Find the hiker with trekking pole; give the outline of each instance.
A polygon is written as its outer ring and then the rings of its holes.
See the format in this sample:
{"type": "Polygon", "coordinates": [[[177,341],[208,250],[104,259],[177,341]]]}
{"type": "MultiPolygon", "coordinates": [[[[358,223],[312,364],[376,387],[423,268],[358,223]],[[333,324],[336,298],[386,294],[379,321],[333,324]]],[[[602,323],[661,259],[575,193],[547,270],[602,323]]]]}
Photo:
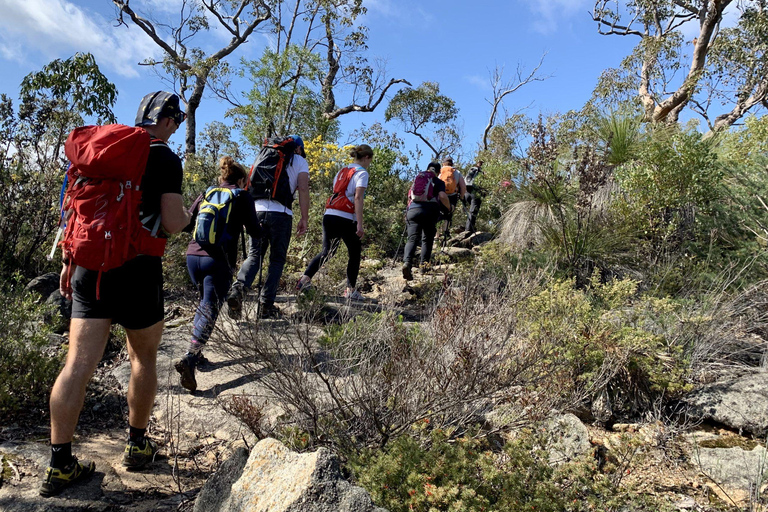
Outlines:
{"type": "Polygon", "coordinates": [[[230,287],[237,265],[238,239],[245,230],[251,238],[261,239],[261,229],[252,197],[245,189],[247,180],[247,169],[229,157],[222,157],[219,162],[219,184],[208,188],[193,204],[191,210],[194,220],[193,236],[188,245],[186,255],[188,272],[192,281],[199,289],[201,299],[194,317],[192,335],[188,350],[184,357],[174,363],[175,369],[180,375],[180,385],[190,391],[196,391],[195,369],[207,362],[201,352],[212,332],[230,287]]]}
{"type": "Polygon", "coordinates": [[[418,173],[408,193],[407,228],[408,239],[404,251],[404,262],[402,268],[402,273],[405,280],[409,281],[413,279],[412,266],[417,244],[421,241],[420,265],[421,272],[425,271],[430,262],[434,240],[437,230],[438,219],[441,212],[449,212],[452,206],[445,191],[445,183],[437,177],[441,166],[436,162],[431,162],[425,171],[418,173]]]}
{"type": "Polygon", "coordinates": [[[300,216],[295,233],[300,236],[306,233],[308,225],[309,203],[309,170],[302,139],[297,134],[286,137],[266,138],[253,166],[248,181],[248,189],[254,200],[254,207],[262,228],[262,237],[249,237],[248,256],[241,266],[235,283],[233,283],[227,296],[228,312],[231,318],[240,319],[243,301],[259,272],[260,296],[256,314],[260,318],[279,318],[282,313],[274,304],[286,260],[293,227],[293,207],[294,197],[298,191],[300,216]],[[269,263],[262,288],[261,275],[264,255],[269,247],[270,251],[269,263]]]}
{"type": "Polygon", "coordinates": [[[362,238],[364,233],[363,214],[364,199],[369,177],[367,169],[373,160],[373,149],[364,143],[351,149],[350,155],[355,161],[340,170],[334,178],[332,194],[327,201],[323,218],[322,251],[312,259],[296,285],[297,294],[306,291],[311,285],[311,280],[321,267],[326,262],[334,255],[342,240],[346,246],[349,257],[346,274],[347,279],[344,297],[349,300],[362,301],[365,297],[356,289],[356,283],[359,272],[362,250],[362,238]]]}

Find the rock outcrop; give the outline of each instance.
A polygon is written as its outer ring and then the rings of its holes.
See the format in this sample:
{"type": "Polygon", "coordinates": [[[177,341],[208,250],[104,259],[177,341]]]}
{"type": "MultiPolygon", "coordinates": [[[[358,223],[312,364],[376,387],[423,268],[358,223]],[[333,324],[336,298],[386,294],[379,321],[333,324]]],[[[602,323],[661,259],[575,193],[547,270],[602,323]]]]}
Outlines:
{"type": "Polygon", "coordinates": [[[233,512],[246,510],[250,512],[386,512],[386,510],[374,506],[369,496],[362,488],[354,486],[342,478],[337,457],[327,449],[321,448],[312,453],[300,454],[292,452],[281,443],[273,439],[264,439],[255,446],[243,465],[244,450],[239,450],[232,459],[223,465],[221,470],[205,484],[195,504],[194,512],[233,512]]]}
{"type": "Polygon", "coordinates": [[[762,371],[758,371],[744,375],[727,376],[712,384],[703,387],[690,394],[685,400],[689,407],[688,415],[695,419],[714,421],[735,430],[760,436],[765,435],[768,431],[768,374],[762,371]]]}

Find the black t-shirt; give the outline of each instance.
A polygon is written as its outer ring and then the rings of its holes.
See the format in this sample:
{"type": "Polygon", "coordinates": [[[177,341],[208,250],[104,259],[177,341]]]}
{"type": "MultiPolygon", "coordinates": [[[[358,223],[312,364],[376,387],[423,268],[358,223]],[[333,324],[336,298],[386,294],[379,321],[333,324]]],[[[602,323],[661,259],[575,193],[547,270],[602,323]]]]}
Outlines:
{"type": "Polygon", "coordinates": [[[161,224],[161,195],[168,193],[182,194],[183,171],[180,158],[162,141],[153,139],[145,173],[141,182],[142,196],[140,208],[140,219],[145,228],[151,231],[153,235],[162,235],[161,224]]]}

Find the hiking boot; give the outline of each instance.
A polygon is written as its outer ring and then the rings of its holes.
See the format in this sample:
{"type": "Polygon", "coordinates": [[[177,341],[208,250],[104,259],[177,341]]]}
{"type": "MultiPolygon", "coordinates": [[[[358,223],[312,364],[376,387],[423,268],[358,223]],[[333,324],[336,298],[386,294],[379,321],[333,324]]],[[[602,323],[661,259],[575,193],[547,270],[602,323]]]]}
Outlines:
{"type": "Polygon", "coordinates": [[[245,296],[245,288],[242,282],[236,281],[231,287],[226,298],[226,300],[228,307],[228,313],[229,317],[236,320],[240,319],[242,312],[242,303],[245,296]]]}
{"type": "Polygon", "coordinates": [[[203,354],[204,353],[200,352],[195,356],[195,369],[201,371],[209,371],[214,368],[215,368],[215,364],[211,363],[203,354]]]}
{"type": "Polygon", "coordinates": [[[47,467],[39,492],[40,496],[47,497],[52,496],[57,494],[67,487],[75,483],[84,479],[94,473],[95,469],[95,464],[90,461],[86,461],[78,462],[77,458],[73,456],[72,462],[62,469],[47,467]]]}
{"type": "Polygon", "coordinates": [[[138,469],[142,468],[151,462],[153,462],[158,450],[156,443],[144,436],[144,444],[128,441],[123,454],[122,465],[129,469],[138,469]]]}
{"type": "Polygon", "coordinates": [[[195,392],[197,385],[194,373],[197,360],[195,355],[187,353],[183,358],[175,362],[174,366],[176,370],[180,375],[180,382],[181,386],[190,391],[195,392]]]}
{"type": "Polygon", "coordinates": [[[346,289],[344,293],[344,298],[351,301],[353,300],[356,301],[364,301],[365,297],[357,290],[350,291],[349,289],[346,289]]]}
{"type": "Polygon", "coordinates": [[[276,319],[281,317],[282,313],[279,308],[272,304],[260,304],[259,318],[264,319],[276,319]]]}
{"type": "Polygon", "coordinates": [[[411,266],[407,264],[404,264],[402,268],[402,273],[403,277],[406,281],[410,281],[413,280],[413,275],[411,270],[411,266]]]}

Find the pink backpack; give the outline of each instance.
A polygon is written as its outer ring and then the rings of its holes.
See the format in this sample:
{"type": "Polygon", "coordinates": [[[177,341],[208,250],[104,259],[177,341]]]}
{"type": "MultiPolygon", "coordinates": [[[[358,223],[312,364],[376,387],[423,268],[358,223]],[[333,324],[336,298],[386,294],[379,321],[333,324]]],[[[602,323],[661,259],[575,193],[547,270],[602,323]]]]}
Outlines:
{"type": "Polygon", "coordinates": [[[412,202],[437,202],[437,196],[434,190],[434,174],[429,171],[421,171],[416,177],[409,193],[409,197],[412,202]]]}

